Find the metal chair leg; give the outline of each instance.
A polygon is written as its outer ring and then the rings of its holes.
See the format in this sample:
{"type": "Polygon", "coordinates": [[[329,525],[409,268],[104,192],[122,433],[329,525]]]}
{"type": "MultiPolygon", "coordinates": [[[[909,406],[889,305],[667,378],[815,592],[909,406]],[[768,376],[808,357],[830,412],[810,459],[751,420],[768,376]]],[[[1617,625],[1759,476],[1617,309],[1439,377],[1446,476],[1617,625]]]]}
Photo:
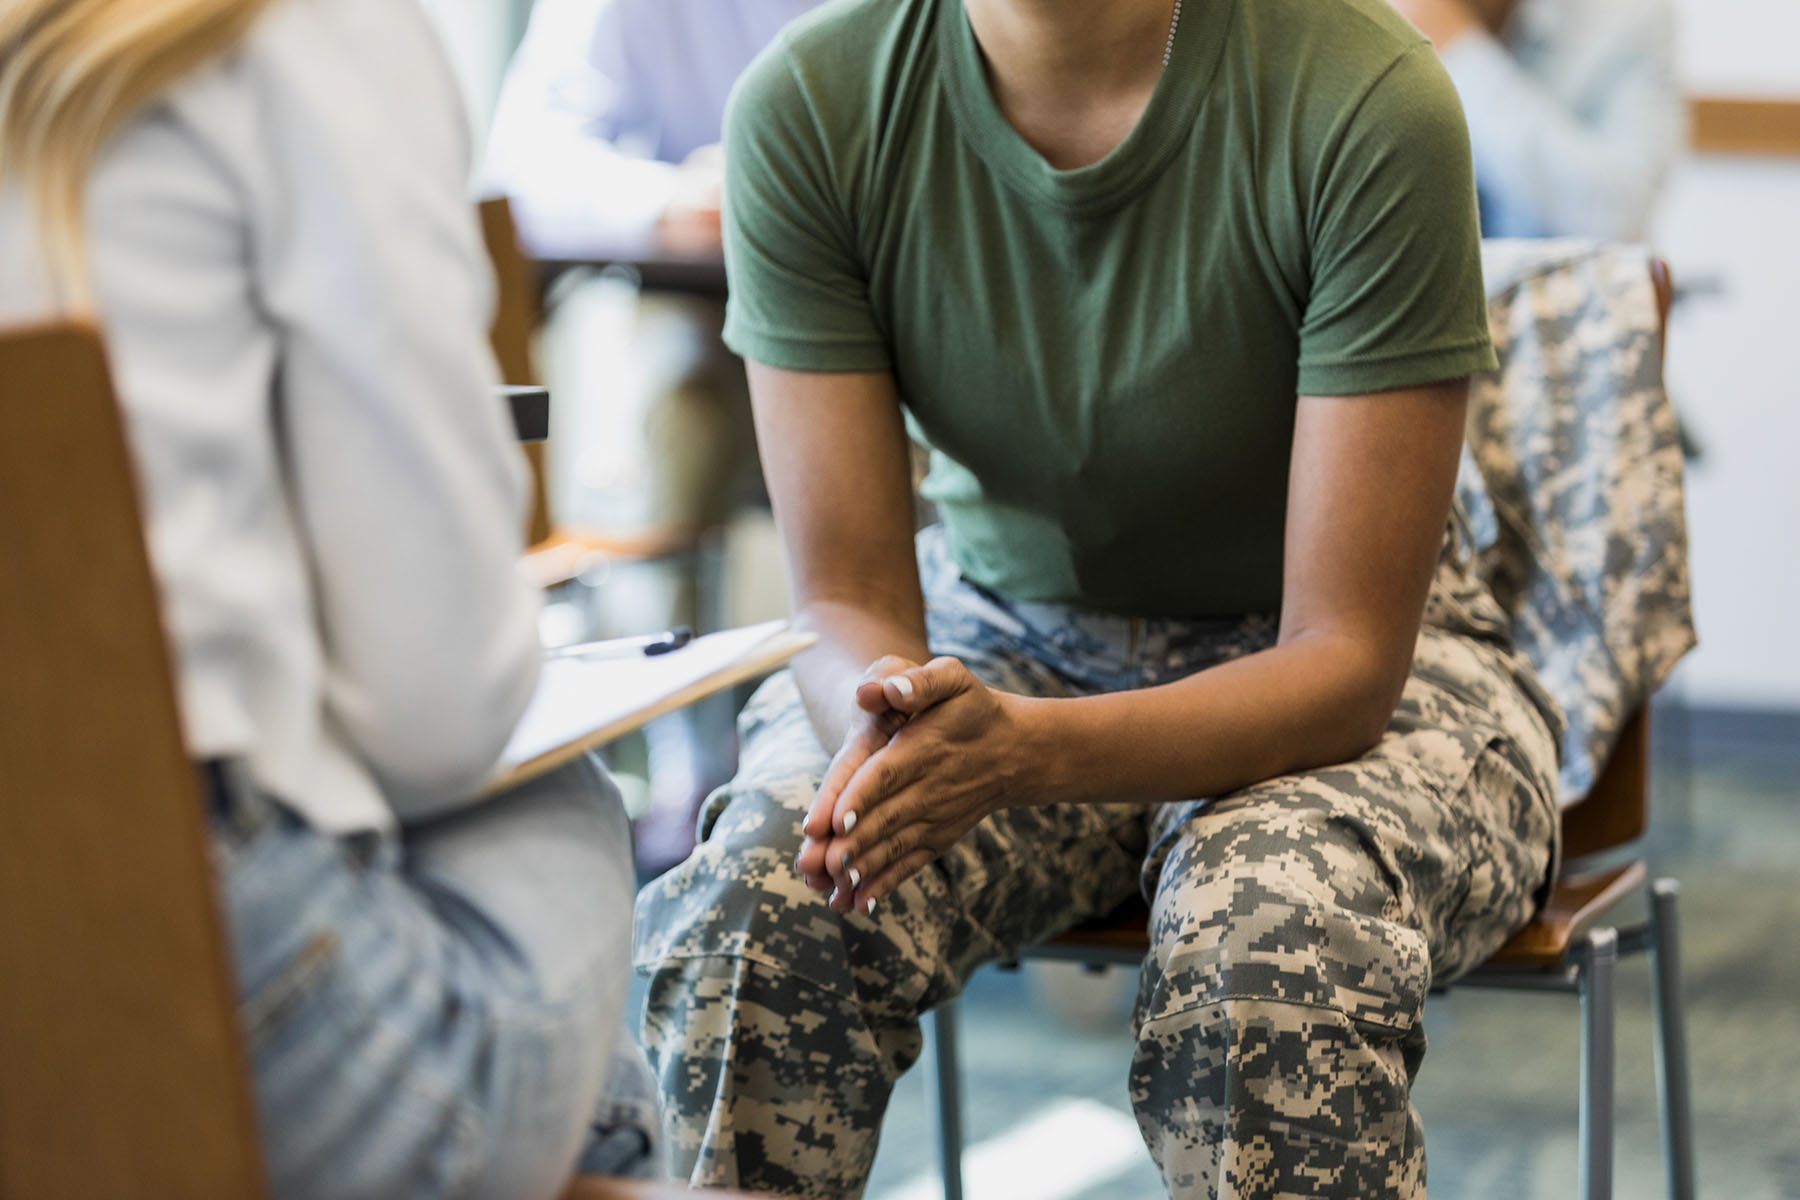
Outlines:
{"type": "Polygon", "coordinates": [[[1582,1020],[1582,1049],[1579,1125],[1580,1200],[1611,1200],[1613,1177],[1615,1055],[1615,998],[1614,979],[1618,948],[1618,932],[1608,926],[1590,931],[1583,946],[1579,990],[1582,1020]]]}
{"type": "Polygon", "coordinates": [[[960,1069],[957,1044],[956,1001],[950,1001],[933,1011],[928,1017],[928,1034],[932,1074],[929,1089],[933,1102],[939,1130],[940,1162],[945,1200],[962,1200],[962,1120],[960,1106],[960,1069]]]}
{"type": "Polygon", "coordinates": [[[1667,878],[1654,881],[1651,897],[1650,926],[1653,967],[1653,1000],[1658,1039],[1656,1059],[1661,1105],[1666,1170],[1670,1200],[1694,1200],[1696,1188],[1688,1049],[1682,992],[1677,912],[1679,883],[1667,878]]]}

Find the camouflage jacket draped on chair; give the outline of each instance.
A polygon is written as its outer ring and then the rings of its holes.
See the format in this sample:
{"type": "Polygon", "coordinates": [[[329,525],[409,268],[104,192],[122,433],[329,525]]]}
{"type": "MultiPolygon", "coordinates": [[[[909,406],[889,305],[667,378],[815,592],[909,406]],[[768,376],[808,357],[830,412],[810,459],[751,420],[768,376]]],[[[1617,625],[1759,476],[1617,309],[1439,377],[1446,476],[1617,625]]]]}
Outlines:
{"type": "Polygon", "coordinates": [[[1663,387],[1659,310],[1649,254],[1641,248],[1563,241],[1493,241],[1483,246],[1491,323],[1502,367],[1475,381],[1458,495],[1470,520],[1480,571],[1513,619],[1515,637],[1569,720],[1563,744],[1562,799],[1566,806],[1584,797],[1628,718],[1649,698],[1696,641],[1690,608],[1682,455],[1675,416],[1663,387]]]}

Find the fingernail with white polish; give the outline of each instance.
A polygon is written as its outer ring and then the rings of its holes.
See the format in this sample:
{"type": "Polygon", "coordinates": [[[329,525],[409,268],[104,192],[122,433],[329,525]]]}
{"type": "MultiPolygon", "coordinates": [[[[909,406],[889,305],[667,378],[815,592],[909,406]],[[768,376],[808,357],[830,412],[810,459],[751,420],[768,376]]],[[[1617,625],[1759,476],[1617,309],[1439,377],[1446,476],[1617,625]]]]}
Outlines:
{"type": "Polygon", "coordinates": [[[872,897],[866,901],[866,911],[868,915],[872,916],[876,908],[876,899],[872,897]]]}
{"type": "Polygon", "coordinates": [[[862,878],[861,873],[857,870],[853,868],[848,871],[848,876],[853,888],[859,886],[862,878]]]}
{"type": "Polygon", "coordinates": [[[843,819],[843,829],[846,834],[853,830],[857,821],[857,812],[853,811],[847,811],[843,819]]]}
{"type": "Polygon", "coordinates": [[[895,689],[903,699],[911,700],[914,693],[914,685],[910,679],[903,675],[894,677],[892,681],[895,689]]]}
{"type": "Polygon", "coordinates": [[[828,904],[835,905],[838,899],[838,890],[834,888],[831,893],[828,899],[828,904]]]}

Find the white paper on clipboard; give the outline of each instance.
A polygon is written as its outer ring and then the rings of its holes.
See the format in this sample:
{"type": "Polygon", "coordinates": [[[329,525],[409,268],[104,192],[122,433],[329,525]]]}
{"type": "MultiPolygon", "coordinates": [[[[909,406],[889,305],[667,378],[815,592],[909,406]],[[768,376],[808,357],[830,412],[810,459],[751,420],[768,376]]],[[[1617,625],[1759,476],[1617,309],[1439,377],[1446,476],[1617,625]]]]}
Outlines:
{"type": "Polygon", "coordinates": [[[774,671],[817,640],[813,635],[792,632],[785,621],[779,620],[696,638],[681,649],[664,655],[584,660],[576,657],[546,661],[536,690],[502,756],[488,793],[505,790],[560,766],[654,720],[735,685],[774,671]]]}

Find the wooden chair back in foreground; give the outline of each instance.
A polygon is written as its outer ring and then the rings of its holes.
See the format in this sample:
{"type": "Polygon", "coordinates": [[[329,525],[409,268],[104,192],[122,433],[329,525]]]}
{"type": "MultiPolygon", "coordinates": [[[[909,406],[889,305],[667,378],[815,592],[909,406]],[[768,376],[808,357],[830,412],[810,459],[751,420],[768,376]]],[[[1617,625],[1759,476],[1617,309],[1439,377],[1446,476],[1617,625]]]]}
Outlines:
{"type": "MultiPolygon", "coordinates": [[[[0,543],[8,555],[0,586],[0,982],[0,1200],[257,1200],[267,1194],[254,1107],[206,833],[201,782],[182,742],[170,659],[143,535],[134,473],[100,338],[86,326],[60,325],[0,333],[0,543]]],[[[663,1200],[672,1190],[591,1178],[573,1182],[568,1200],[663,1200]]]]}
{"type": "Polygon", "coordinates": [[[135,482],[100,340],[90,329],[63,325],[0,335],[0,540],[8,557],[0,582],[0,981],[0,1199],[163,1197],[250,1200],[264,1191],[247,1073],[236,1028],[235,1000],[204,836],[200,784],[181,742],[169,657],[143,538],[135,482]]]}

